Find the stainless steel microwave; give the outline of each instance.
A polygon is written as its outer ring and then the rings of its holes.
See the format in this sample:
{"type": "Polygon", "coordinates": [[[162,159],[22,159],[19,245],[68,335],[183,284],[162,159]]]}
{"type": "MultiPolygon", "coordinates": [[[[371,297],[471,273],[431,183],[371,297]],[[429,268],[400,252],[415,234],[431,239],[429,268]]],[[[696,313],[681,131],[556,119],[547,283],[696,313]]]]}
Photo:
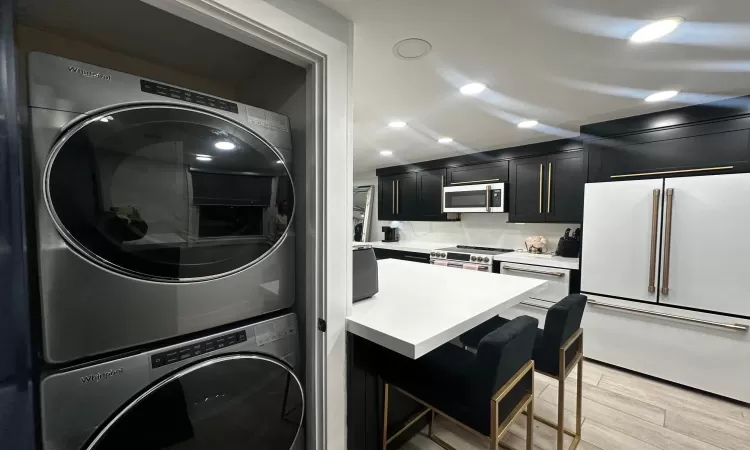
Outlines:
{"type": "Polygon", "coordinates": [[[448,213],[479,212],[477,213],[500,212],[506,212],[506,195],[507,183],[493,183],[489,184],[480,184],[445,187],[443,191],[443,212],[448,213]]]}

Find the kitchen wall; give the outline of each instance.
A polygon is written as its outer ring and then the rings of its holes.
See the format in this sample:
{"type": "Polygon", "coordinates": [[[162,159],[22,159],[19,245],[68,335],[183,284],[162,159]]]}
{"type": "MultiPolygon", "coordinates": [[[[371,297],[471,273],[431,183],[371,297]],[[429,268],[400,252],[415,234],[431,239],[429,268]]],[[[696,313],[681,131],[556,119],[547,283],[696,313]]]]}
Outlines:
{"type": "MultiPolygon", "coordinates": [[[[541,235],[548,238],[548,251],[555,251],[558,239],[564,234],[566,228],[576,229],[581,224],[508,223],[508,213],[463,213],[459,222],[418,222],[400,221],[400,241],[418,241],[434,243],[474,245],[515,249],[523,249],[526,237],[534,235],[541,235]]],[[[372,229],[369,241],[378,241],[383,239],[381,228],[391,222],[377,220],[377,187],[374,204],[372,229]]],[[[373,172],[355,174],[353,186],[368,185],[377,186],[377,178],[373,172]]]]}

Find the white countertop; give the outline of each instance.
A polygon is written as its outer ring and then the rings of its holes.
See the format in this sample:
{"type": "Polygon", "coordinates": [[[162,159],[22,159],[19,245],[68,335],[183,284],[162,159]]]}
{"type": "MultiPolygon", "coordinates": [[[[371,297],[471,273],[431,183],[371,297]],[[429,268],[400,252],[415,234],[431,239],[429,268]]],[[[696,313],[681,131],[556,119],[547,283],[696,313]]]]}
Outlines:
{"type": "Polygon", "coordinates": [[[562,269],[579,270],[579,258],[572,258],[543,254],[533,254],[525,252],[514,252],[510,253],[505,253],[494,256],[494,260],[514,263],[518,263],[558,268],[562,269]]]}
{"type": "Polygon", "coordinates": [[[379,275],[379,292],[374,297],[355,303],[351,314],[347,319],[347,331],[408,357],[416,359],[518,303],[528,296],[529,292],[540,290],[548,283],[542,280],[458,269],[434,265],[390,259],[378,261],[379,275]]]}

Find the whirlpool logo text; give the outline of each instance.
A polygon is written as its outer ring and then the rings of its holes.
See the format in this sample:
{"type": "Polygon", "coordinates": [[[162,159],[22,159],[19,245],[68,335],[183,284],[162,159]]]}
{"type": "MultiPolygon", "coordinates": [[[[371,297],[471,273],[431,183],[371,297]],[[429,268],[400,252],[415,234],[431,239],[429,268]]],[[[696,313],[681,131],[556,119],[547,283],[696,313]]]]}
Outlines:
{"type": "Polygon", "coordinates": [[[108,371],[102,372],[80,377],[81,383],[86,384],[92,382],[98,382],[116,375],[123,373],[123,368],[119,368],[115,369],[111,369],[108,371]]]}
{"type": "Polygon", "coordinates": [[[83,69],[79,67],[73,66],[69,66],[68,68],[70,72],[72,72],[88,78],[96,78],[101,79],[107,81],[111,81],[111,75],[104,74],[90,70],[83,69]]]}

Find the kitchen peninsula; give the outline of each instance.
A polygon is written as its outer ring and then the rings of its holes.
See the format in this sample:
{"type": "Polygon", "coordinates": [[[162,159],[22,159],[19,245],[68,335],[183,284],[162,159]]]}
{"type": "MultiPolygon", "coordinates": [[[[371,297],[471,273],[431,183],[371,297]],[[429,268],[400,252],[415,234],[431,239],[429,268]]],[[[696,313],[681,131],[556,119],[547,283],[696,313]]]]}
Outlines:
{"type": "MultiPolygon", "coordinates": [[[[348,362],[349,442],[350,448],[364,449],[377,448],[382,418],[382,387],[378,375],[377,363],[368,358],[378,346],[415,359],[448,342],[486,320],[511,308],[535,292],[543,290],[548,283],[543,280],[465,270],[456,270],[448,267],[391,259],[378,260],[379,292],[373,297],[354,304],[351,315],[347,319],[348,343],[348,362]]],[[[389,416],[394,423],[410,417],[417,405],[406,398],[392,400],[389,416]]],[[[420,427],[416,424],[412,429],[416,430],[420,427]]]]}

